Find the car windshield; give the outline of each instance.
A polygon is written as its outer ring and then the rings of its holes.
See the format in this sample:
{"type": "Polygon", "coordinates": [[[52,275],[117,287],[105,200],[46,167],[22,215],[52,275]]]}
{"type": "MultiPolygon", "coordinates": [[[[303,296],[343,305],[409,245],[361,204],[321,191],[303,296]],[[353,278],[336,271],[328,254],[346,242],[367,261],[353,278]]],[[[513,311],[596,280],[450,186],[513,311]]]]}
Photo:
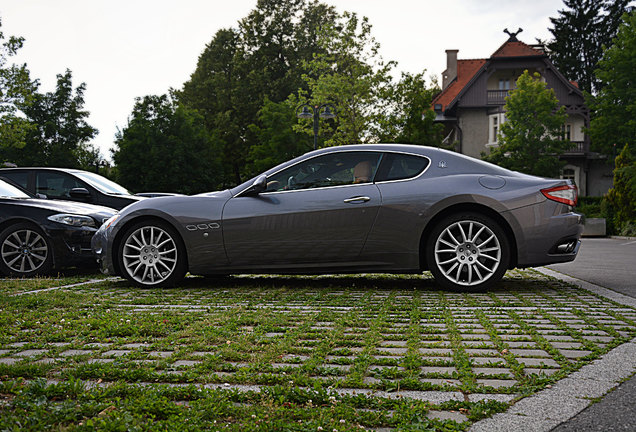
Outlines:
{"type": "Polygon", "coordinates": [[[119,195],[131,195],[131,193],[120,185],[106,178],[94,173],[88,172],[83,172],[77,171],[72,173],[74,174],[82,179],[100,191],[104,193],[119,195]]]}
{"type": "Polygon", "coordinates": [[[4,197],[17,198],[30,198],[30,196],[18,188],[4,181],[0,181],[0,196],[4,197]]]}

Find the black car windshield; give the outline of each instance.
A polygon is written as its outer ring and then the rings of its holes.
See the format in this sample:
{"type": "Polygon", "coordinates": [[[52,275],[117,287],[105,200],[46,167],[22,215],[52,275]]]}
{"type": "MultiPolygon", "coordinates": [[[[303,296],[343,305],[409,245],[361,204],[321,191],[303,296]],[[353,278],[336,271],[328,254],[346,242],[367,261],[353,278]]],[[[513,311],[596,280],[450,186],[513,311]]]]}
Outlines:
{"type": "Polygon", "coordinates": [[[131,195],[131,193],[120,185],[106,178],[94,173],[81,171],[77,171],[72,173],[74,174],[90,184],[92,186],[104,193],[119,195],[131,195]]]}
{"type": "Polygon", "coordinates": [[[0,180],[0,197],[21,198],[30,198],[30,196],[21,190],[14,186],[4,181],[0,180]]]}

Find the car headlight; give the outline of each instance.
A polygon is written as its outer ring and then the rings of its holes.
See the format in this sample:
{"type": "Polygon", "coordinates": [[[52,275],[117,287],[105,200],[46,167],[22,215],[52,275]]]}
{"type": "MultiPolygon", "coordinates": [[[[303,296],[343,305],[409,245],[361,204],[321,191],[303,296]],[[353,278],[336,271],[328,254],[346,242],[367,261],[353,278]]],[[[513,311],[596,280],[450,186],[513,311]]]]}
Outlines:
{"type": "Polygon", "coordinates": [[[94,219],[88,216],[75,215],[71,214],[56,214],[48,217],[47,219],[58,223],[79,227],[83,226],[92,227],[97,227],[94,219]]]}

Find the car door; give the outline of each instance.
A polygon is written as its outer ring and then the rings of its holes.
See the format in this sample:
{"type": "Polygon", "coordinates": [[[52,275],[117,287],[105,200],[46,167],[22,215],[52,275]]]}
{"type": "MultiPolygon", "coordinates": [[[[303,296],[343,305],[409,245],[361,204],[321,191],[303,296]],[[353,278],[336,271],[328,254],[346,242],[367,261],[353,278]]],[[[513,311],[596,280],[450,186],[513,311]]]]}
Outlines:
{"type": "Polygon", "coordinates": [[[247,196],[238,195],[229,200],[224,207],[222,223],[225,249],[232,266],[259,266],[289,267],[330,263],[335,266],[356,263],[381,204],[381,197],[378,189],[372,181],[381,157],[379,152],[349,151],[324,154],[301,162],[269,177],[267,190],[257,195],[247,196]]]}

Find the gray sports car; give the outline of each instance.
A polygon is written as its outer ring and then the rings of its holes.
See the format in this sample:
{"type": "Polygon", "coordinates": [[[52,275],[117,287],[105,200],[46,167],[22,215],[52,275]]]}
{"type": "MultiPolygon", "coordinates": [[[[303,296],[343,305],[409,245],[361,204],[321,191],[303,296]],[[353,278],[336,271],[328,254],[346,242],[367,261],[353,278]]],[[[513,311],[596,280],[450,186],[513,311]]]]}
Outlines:
{"type": "Polygon", "coordinates": [[[575,260],[580,244],[582,216],[572,211],[577,199],[577,188],[568,180],[539,178],[512,171],[453,152],[422,146],[387,144],[332,147],[311,152],[282,164],[232,189],[192,196],[163,197],[137,202],[125,208],[101,227],[92,240],[93,249],[104,272],[123,276],[141,287],[158,287],[178,284],[187,272],[197,275],[218,275],[234,273],[295,273],[299,274],[364,272],[419,273],[428,269],[442,287],[481,291],[500,280],[507,269],[575,260]]]}

